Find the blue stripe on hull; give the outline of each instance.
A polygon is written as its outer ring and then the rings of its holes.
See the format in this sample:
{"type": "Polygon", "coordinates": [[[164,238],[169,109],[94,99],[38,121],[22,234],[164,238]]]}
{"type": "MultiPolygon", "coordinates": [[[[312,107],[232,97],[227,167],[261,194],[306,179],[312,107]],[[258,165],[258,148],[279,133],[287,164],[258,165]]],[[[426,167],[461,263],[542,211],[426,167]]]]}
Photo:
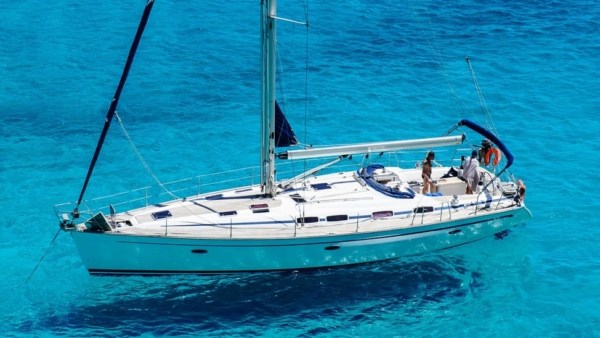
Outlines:
{"type": "Polygon", "coordinates": [[[88,269],[88,273],[96,275],[142,275],[149,276],[156,275],[179,274],[204,275],[236,274],[253,273],[284,273],[294,271],[302,271],[306,272],[311,271],[317,271],[325,269],[340,269],[379,263],[392,260],[398,258],[390,258],[390,259],[371,262],[357,263],[343,265],[316,267],[299,268],[279,269],[253,270],[233,270],[229,271],[221,270],[216,270],[212,271],[204,270],[193,271],[189,270],[121,270],[99,269],[88,269]]]}
{"type": "MultiPolygon", "coordinates": [[[[275,247],[280,246],[284,247],[295,246],[300,246],[307,245],[307,243],[286,243],[278,244],[287,239],[275,239],[271,240],[261,240],[260,243],[252,244],[241,244],[237,243],[233,244],[183,244],[163,243],[159,243],[140,241],[121,240],[116,242],[131,244],[154,245],[177,246],[197,247],[200,246],[212,247],[210,246],[223,247],[275,247]],[[277,242],[277,244],[265,242],[270,241],[277,242]]],[[[446,230],[476,224],[488,222],[500,219],[509,218],[513,217],[513,215],[505,215],[499,217],[466,223],[461,223],[460,226],[454,225],[426,230],[408,232],[399,234],[387,235],[366,238],[341,240],[346,243],[360,241],[408,236],[446,230]]],[[[335,244],[340,242],[339,238],[334,241],[330,239],[334,237],[327,237],[328,241],[310,242],[311,244],[320,245],[335,244]]],[[[296,238],[290,238],[286,240],[293,240],[296,238]]],[[[233,240],[225,240],[229,242],[233,240]]],[[[214,240],[210,240],[209,241],[214,242],[214,240]]],[[[100,232],[98,235],[102,235],[100,232]]]]}

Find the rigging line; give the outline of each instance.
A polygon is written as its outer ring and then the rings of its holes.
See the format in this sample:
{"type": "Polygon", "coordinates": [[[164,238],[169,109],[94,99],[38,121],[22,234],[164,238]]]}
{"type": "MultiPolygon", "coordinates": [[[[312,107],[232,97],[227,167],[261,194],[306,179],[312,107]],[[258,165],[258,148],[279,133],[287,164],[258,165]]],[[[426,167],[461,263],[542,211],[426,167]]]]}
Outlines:
{"type": "Polygon", "coordinates": [[[113,117],[115,113],[121,93],[126,81],[140,41],[150,14],[154,1],[155,0],[148,0],[145,6],[145,8],[133,41],[118,85],[108,110],[103,129],[91,162],[76,206],[73,212],[73,216],[77,218],[79,214],[78,208],[81,203],[96,163],[100,153],[109,128],[113,117]]]}
{"type": "MultiPolygon", "coordinates": [[[[136,156],[142,164],[148,173],[163,190],[174,199],[180,200],[181,198],[177,196],[169,190],[166,187],[157,177],[144,159],[126,130],[122,121],[122,120],[116,111],[115,115],[120,125],[122,131],[129,142],[136,156]]],[[[203,220],[210,223],[217,224],[214,222],[210,221],[196,213],[185,205],[180,201],[179,201],[182,208],[186,210],[191,214],[198,217],[203,220]]],[[[197,203],[200,206],[207,207],[199,203],[197,203]]]]}
{"type": "MultiPolygon", "coordinates": [[[[306,29],[305,38],[305,90],[304,111],[304,142],[307,142],[307,127],[308,105],[308,76],[309,54],[309,27],[308,0],[306,0],[304,6],[305,18],[306,26],[305,24],[306,29]]],[[[304,161],[304,171],[307,171],[307,163],[308,162],[304,161]]]]}
{"type": "Polygon", "coordinates": [[[467,62],[476,91],[484,117],[484,121],[486,121],[487,127],[492,130],[492,131],[497,137],[498,134],[492,119],[491,114],[487,106],[484,96],[477,79],[469,57],[466,57],[466,62],[467,62]]]}
{"type": "MultiPolygon", "coordinates": [[[[450,78],[444,65],[442,61],[443,57],[442,52],[440,52],[440,48],[436,47],[435,41],[437,37],[433,31],[432,26],[431,18],[429,12],[427,8],[425,8],[425,12],[428,25],[429,29],[428,28],[429,34],[427,34],[424,27],[421,23],[421,21],[417,21],[422,32],[422,33],[426,40],[428,45],[434,56],[436,62],[440,68],[444,77],[444,79],[450,91],[457,100],[462,106],[464,111],[468,111],[467,105],[464,101],[458,94],[450,81],[450,78]],[[433,37],[430,41],[429,36],[433,37]]],[[[411,6],[415,15],[415,17],[419,17],[416,10],[414,6],[411,6]]]]}
{"type": "Polygon", "coordinates": [[[135,154],[138,159],[142,164],[148,173],[161,188],[174,199],[180,199],[178,197],[166,188],[166,187],[158,178],[154,173],[148,164],[144,159],[125,128],[121,118],[120,118],[119,114],[115,110],[115,115],[119,124],[124,135],[127,139],[135,154]]]}
{"type": "Polygon", "coordinates": [[[61,231],[63,229],[59,228],[57,232],[55,234],[50,244],[46,249],[44,253],[34,268],[31,272],[28,277],[25,281],[24,284],[27,284],[39,266],[42,262],[45,257],[46,256],[53,245],[58,235],[61,231]]]}
{"type": "Polygon", "coordinates": [[[281,102],[277,101],[285,115],[286,109],[287,98],[286,93],[287,93],[285,81],[283,65],[283,61],[279,52],[279,46],[281,43],[277,40],[278,47],[276,50],[277,63],[276,61],[277,69],[277,79],[279,84],[276,88],[282,98],[281,102]]]}

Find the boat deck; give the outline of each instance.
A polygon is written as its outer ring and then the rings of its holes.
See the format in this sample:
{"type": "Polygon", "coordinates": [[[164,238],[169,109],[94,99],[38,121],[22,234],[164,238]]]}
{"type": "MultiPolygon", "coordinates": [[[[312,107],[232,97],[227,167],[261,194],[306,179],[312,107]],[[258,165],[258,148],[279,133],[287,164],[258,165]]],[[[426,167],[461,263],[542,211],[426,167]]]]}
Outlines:
{"type": "MultiPolygon", "coordinates": [[[[413,199],[402,199],[385,196],[366,185],[352,171],[310,178],[279,194],[275,197],[264,197],[257,186],[234,190],[227,190],[151,206],[108,217],[108,221],[114,225],[113,233],[118,234],[196,238],[280,238],[313,237],[404,229],[448,223],[473,216],[477,213],[488,214],[499,213],[516,206],[514,202],[500,193],[475,195],[439,194],[435,196],[428,196],[417,193],[413,199]]],[[[380,179],[388,185],[410,187],[421,172],[416,169],[402,171],[388,171],[380,179]]],[[[441,190],[451,191],[462,190],[464,183],[455,178],[443,179],[438,181],[441,190]]]]}

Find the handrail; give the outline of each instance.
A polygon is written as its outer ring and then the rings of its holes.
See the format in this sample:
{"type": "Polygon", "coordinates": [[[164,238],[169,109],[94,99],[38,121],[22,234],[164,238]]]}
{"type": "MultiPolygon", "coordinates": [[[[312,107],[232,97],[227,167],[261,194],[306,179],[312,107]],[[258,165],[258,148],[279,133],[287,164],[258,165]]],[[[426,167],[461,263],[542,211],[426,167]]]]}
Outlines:
{"type": "Polygon", "coordinates": [[[440,212],[440,222],[442,221],[443,215],[444,205],[447,204],[448,206],[449,217],[448,218],[450,221],[452,218],[451,211],[451,207],[450,202],[446,201],[441,203],[440,212]]]}
{"type": "MultiPolygon", "coordinates": [[[[240,187],[249,187],[254,186],[253,182],[258,182],[258,166],[250,166],[242,168],[204,174],[171,181],[161,184],[169,190],[187,196],[198,196],[202,192],[214,191],[216,193],[231,186],[231,182],[241,182],[240,187]],[[214,187],[207,190],[206,187],[214,187]],[[187,189],[188,193],[184,193],[187,189]]],[[[147,207],[155,203],[166,202],[162,199],[166,193],[153,184],[133,189],[87,199],[81,202],[81,212],[91,216],[100,211],[107,213],[111,205],[122,210],[147,207]]],[[[397,162],[400,167],[412,167],[416,159],[423,155],[421,151],[403,151],[394,156],[390,153],[386,154],[390,162],[397,162]]],[[[298,174],[298,162],[287,162],[281,164],[277,174],[281,177],[292,177],[298,174]]],[[[346,168],[355,168],[362,165],[361,161],[345,161],[326,169],[330,172],[341,171],[354,171],[346,168]]],[[[62,213],[69,213],[78,202],[67,202],[54,205],[54,210],[59,219],[62,213]]],[[[375,160],[375,155],[370,161],[388,161],[380,157],[375,160]]],[[[452,164],[456,159],[449,159],[449,162],[440,161],[444,164],[452,164]]],[[[338,198],[337,200],[351,200],[355,198],[338,198]]],[[[424,213],[422,213],[421,222],[424,222],[424,213]]],[[[454,156],[451,152],[447,151],[448,155],[454,156]]],[[[317,161],[307,161],[311,164],[317,161]]],[[[417,218],[415,214],[413,220],[417,218]]]]}
{"type": "MultiPolygon", "coordinates": [[[[269,229],[278,231],[279,236],[294,238],[298,236],[299,224],[295,218],[291,217],[291,223],[293,223],[293,228],[286,225],[285,227],[276,226],[270,227],[261,227],[261,229],[269,229]]],[[[356,215],[356,227],[347,226],[352,223],[350,218],[346,224],[340,224],[345,228],[335,228],[336,234],[343,234],[357,233],[361,231],[369,231],[368,229],[362,230],[359,226],[364,221],[374,220],[369,215],[365,215],[366,219],[361,220],[360,214],[356,215]]],[[[246,230],[250,228],[245,226],[240,228],[234,227],[231,218],[229,224],[214,224],[214,226],[223,230],[223,236],[227,230],[229,238],[246,238],[243,231],[238,231],[238,229],[242,229],[246,230]]],[[[445,221],[443,217],[444,207],[447,207],[449,213],[448,220],[452,220],[452,210],[450,202],[444,200],[441,204],[439,220],[437,222],[441,222],[445,221]]],[[[436,216],[433,212],[421,212],[421,220],[420,225],[424,224],[424,220],[425,214],[428,214],[428,221],[430,225],[436,223],[436,216]]],[[[168,218],[164,218],[164,236],[170,235],[169,230],[170,226],[168,218]]],[[[464,206],[465,209],[475,208],[475,215],[479,210],[479,205],[481,202],[477,201],[475,205],[464,206]]],[[[409,225],[414,226],[418,212],[412,211],[412,219],[409,225]]],[[[331,225],[320,225],[310,226],[313,227],[331,228],[331,225]]],[[[408,221],[408,217],[397,218],[400,222],[408,221]]],[[[91,217],[97,213],[94,213],[89,216],[91,217]]],[[[390,225],[390,229],[395,227],[390,225]]],[[[57,213],[60,219],[61,215],[57,213]]]]}

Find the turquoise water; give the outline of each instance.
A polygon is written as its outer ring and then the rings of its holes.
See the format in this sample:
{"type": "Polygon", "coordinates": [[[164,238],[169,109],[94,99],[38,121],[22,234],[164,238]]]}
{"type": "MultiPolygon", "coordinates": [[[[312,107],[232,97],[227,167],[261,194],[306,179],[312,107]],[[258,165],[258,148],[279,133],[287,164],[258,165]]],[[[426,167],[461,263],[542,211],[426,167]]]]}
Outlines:
{"type": "MultiPolygon", "coordinates": [[[[141,1],[66,2],[28,1],[0,3],[0,205],[0,272],[0,331],[7,336],[399,336],[600,337],[600,254],[595,167],[600,161],[600,81],[600,5],[594,1],[511,2],[379,1],[312,2],[307,5],[280,0],[279,17],[310,21],[308,39],[305,27],[279,22],[279,45],[282,68],[285,110],[301,141],[312,144],[333,144],[440,135],[461,118],[484,119],[463,57],[470,56],[499,134],[515,155],[514,173],[528,184],[527,203],[535,217],[502,240],[490,239],[472,245],[392,262],[329,271],[225,276],[89,277],[69,236],[61,232],[51,245],[58,224],[52,205],[76,200],[145,2],[141,1]],[[47,255],[31,278],[26,280],[48,247],[47,255]]],[[[149,165],[162,181],[258,164],[258,1],[218,1],[186,2],[157,0],[118,109],[130,135],[149,165]]],[[[152,183],[117,127],[112,129],[86,196],[92,197],[152,183]]]]}

